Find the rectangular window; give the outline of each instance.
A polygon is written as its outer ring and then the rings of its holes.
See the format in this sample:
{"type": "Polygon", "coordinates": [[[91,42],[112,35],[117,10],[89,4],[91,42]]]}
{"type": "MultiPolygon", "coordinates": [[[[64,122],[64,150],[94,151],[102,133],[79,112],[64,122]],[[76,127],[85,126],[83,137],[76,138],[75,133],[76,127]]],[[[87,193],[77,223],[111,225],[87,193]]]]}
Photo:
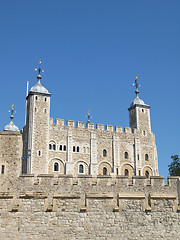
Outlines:
{"type": "Polygon", "coordinates": [[[60,145],[60,151],[62,151],[62,145],[60,145]]]}
{"type": "Polygon", "coordinates": [[[1,170],[1,174],[4,174],[5,167],[6,166],[2,165],[1,170]]]}
{"type": "Polygon", "coordinates": [[[77,152],[79,152],[79,147],[77,147],[77,152]]]}
{"type": "Polygon", "coordinates": [[[73,146],[73,152],[75,152],[75,146],[73,146]]]}
{"type": "Polygon", "coordinates": [[[116,170],[116,174],[118,175],[118,167],[116,170]]]}
{"type": "Polygon", "coordinates": [[[64,145],[64,151],[66,151],[66,145],[64,145]]]}

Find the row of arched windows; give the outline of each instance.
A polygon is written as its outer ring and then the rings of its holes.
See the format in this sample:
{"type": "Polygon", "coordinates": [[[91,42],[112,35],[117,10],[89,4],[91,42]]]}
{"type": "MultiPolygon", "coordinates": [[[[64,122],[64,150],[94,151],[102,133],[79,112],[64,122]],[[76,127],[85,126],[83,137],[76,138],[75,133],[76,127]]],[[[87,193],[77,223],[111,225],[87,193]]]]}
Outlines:
{"type": "MultiPolygon", "coordinates": [[[[49,146],[49,150],[54,150],[55,152],[56,148],[56,144],[52,143],[50,143],[49,146]]],[[[59,150],[62,151],[66,151],[66,145],[59,145],[59,150]]]]}

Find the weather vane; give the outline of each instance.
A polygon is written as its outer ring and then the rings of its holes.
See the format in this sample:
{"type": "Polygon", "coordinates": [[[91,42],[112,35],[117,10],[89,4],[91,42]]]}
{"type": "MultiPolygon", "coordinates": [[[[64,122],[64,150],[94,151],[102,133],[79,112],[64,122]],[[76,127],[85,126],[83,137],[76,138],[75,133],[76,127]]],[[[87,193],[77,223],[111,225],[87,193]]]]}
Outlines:
{"type": "Polygon", "coordinates": [[[39,62],[39,68],[37,69],[36,67],[35,70],[39,72],[39,76],[41,72],[44,72],[44,70],[42,70],[40,66],[41,64],[41,59],[39,62]]]}
{"type": "Polygon", "coordinates": [[[92,117],[90,113],[90,110],[88,110],[88,115],[84,116],[88,119],[87,123],[88,121],[90,124],[90,120],[92,117]]]}
{"type": "Polygon", "coordinates": [[[11,113],[11,117],[9,118],[13,119],[14,118],[13,114],[17,112],[14,110],[14,104],[12,104],[11,108],[12,109],[8,111],[11,113]]]}
{"type": "Polygon", "coordinates": [[[138,87],[140,87],[140,85],[138,83],[138,77],[136,75],[135,82],[134,84],[133,82],[133,86],[137,87],[136,88],[136,92],[135,90],[136,96],[137,98],[139,93],[138,87]]]}

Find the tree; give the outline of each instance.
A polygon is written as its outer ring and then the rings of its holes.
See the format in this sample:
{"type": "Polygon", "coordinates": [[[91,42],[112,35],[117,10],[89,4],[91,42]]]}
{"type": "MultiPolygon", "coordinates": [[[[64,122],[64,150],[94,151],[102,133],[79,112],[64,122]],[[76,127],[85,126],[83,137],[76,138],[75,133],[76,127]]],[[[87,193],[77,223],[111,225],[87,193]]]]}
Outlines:
{"type": "Polygon", "coordinates": [[[172,161],[170,165],[168,165],[169,169],[169,172],[170,176],[180,176],[180,160],[178,156],[179,155],[175,155],[171,156],[172,161]]]}

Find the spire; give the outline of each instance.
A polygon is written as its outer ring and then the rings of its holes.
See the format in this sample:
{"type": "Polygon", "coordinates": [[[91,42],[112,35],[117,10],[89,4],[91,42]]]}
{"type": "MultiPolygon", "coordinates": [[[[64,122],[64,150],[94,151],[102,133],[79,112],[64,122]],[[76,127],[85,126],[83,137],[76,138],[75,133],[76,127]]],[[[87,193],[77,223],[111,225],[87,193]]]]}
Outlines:
{"type": "Polygon", "coordinates": [[[14,105],[12,104],[11,110],[8,111],[11,113],[10,120],[11,118],[11,120],[9,124],[5,126],[4,131],[19,131],[18,127],[13,123],[14,115],[13,114],[17,112],[14,110],[14,105]]]}
{"type": "Polygon", "coordinates": [[[138,78],[136,75],[135,82],[134,84],[133,82],[133,86],[137,87],[136,88],[135,92],[136,94],[136,98],[131,102],[130,106],[137,105],[135,104],[142,105],[146,105],[143,100],[139,98],[138,93],[139,95],[139,91],[138,87],[140,87],[139,83],[138,82],[138,78]]]}
{"type": "Polygon", "coordinates": [[[141,86],[138,84],[138,77],[136,75],[135,83],[133,84],[136,88],[135,94],[136,92],[136,98],[138,98],[139,91],[138,88],[139,87],[141,86]]]}
{"type": "Polygon", "coordinates": [[[90,110],[88,110],[88,114],[89,115],[85,116],[88,120],[86,121],[90,123],[90,120],[92,117],[90,113],[90,110]]]}
{"type": "Polygon", "coordinates": [[[37,70],[38,72],[37,78],[38,80],[37,84],[30,89],[30,92],[34,92],[41,93],[50,94],[47,89],[42,86],[40,81],[42,77],[41,74],[41,72],[44,72],[44,70],[42,70],[40,64],[41,66],[41,61],[39,61],[39,68],[35,68],[36,72],[37,70]]]}

